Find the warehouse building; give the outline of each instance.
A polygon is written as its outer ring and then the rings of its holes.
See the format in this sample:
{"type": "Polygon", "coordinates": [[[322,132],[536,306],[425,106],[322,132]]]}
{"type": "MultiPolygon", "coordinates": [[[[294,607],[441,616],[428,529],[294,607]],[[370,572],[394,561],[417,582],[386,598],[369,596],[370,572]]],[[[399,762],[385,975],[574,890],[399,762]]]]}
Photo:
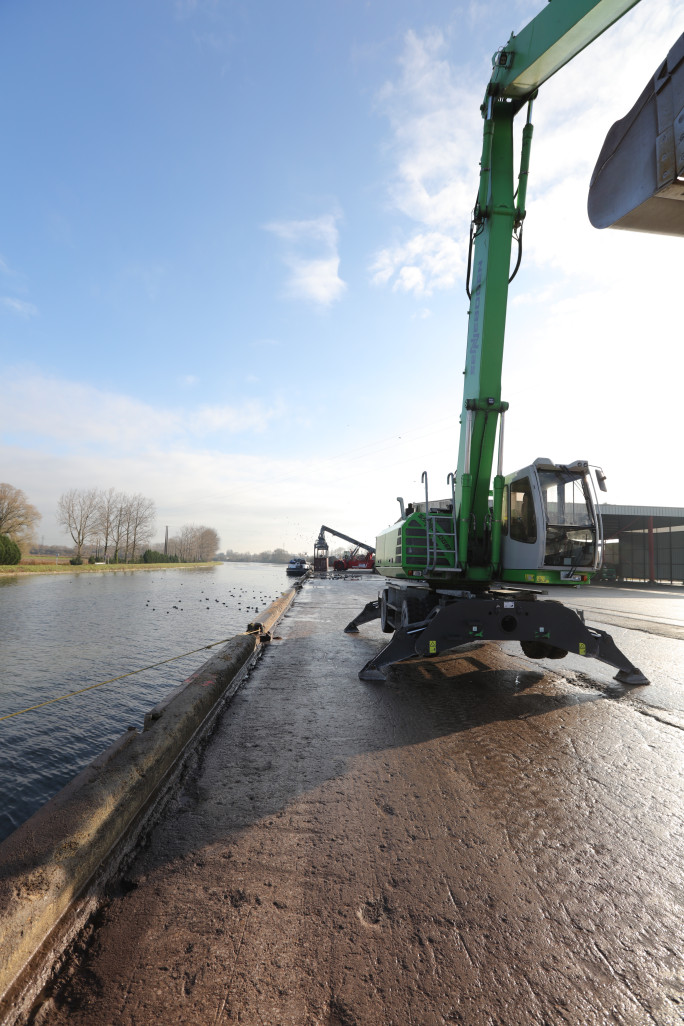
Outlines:
{"type": "Polygon", "coordinates": [[[602,517],[604,534],[604,567],[615,570],[618,580],[653,582],[684,585],[684,508],[625,506],[603,504],[599,506],[602,517]]]}

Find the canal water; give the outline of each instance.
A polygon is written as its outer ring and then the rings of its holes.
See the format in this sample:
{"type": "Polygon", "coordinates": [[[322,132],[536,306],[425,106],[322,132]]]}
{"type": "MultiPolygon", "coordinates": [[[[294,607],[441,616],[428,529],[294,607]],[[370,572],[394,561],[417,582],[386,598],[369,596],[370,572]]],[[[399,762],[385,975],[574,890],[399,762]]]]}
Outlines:
{"type": "MultiPolygon", "coordinates": [[[[0,578],[0,717],[233,636],[292,584],[281,564],[228,563],[194,569],[6,577],[0,578]]],[[[140,728],[146,712],[204,662],[212,653],[201,651],[0,722],[0,840],[7,836],[131,725],[140,728]]]]}

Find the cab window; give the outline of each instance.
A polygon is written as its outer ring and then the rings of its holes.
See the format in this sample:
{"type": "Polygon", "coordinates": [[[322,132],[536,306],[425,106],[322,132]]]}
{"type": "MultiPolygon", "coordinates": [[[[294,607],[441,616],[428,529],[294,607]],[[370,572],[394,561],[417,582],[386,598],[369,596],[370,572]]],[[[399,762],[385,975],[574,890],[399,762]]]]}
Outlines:
{"type": "Polygon", "coordinates": [[[509,529],[511,539],[519,542],[530,543],[537,542],[537,528],[532,491],[529,477],[524,477],[510,484],[510,522],[509,529]]]}

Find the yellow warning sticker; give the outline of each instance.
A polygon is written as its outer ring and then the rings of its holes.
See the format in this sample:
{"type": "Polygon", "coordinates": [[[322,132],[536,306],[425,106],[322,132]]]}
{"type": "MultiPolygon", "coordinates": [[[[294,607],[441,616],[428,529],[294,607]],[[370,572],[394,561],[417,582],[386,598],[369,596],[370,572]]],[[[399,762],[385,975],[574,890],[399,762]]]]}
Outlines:
{"type": "Polygon", "coordinates": [[[437,655],[437,644],[436,640],[429,640],[429,655],[437,655]]]}
{"type": "Polygon", "coordinates": [[[580,641],[579,646],[579,654],[584,656],[585,654],[586,656],[586,644],[580,641]]]}

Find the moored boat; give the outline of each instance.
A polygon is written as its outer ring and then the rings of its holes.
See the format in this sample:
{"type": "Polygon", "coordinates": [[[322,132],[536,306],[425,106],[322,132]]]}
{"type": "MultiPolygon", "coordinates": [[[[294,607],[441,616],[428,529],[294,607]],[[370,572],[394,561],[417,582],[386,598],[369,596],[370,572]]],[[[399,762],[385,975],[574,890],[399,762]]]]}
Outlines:
{"type": "Polygon", "coordinates": [[[286,574],[294,576],[302,576],[311,570],[311,566],[304,557],[294,557],[289,562],[286,569],[286,574]]]}

